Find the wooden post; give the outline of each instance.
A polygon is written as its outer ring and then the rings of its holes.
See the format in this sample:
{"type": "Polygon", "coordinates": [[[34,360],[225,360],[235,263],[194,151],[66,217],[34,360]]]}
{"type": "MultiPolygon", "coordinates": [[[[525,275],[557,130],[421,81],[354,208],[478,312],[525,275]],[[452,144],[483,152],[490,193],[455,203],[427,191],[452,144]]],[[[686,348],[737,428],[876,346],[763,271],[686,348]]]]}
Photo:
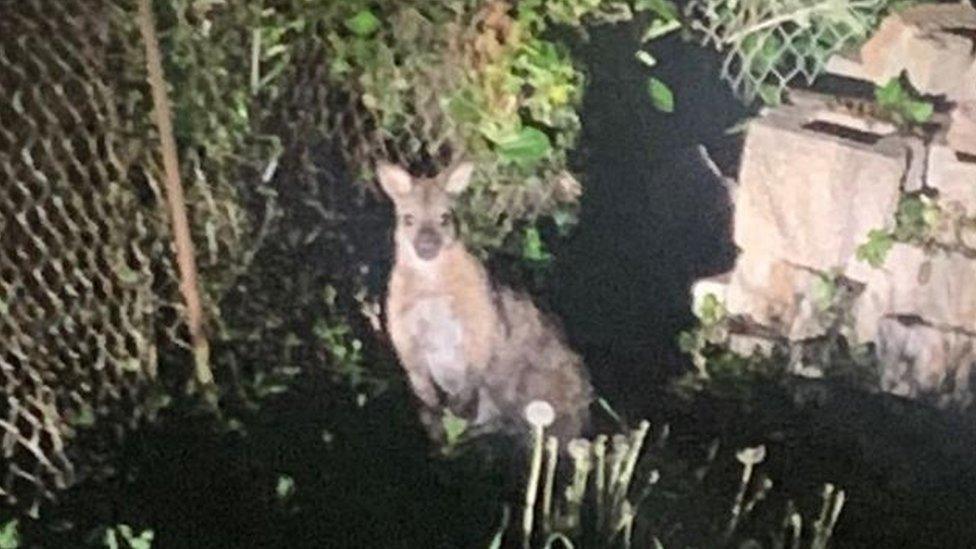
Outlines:
{"type": "Polygon", "coordinates": [[[180,276],[180,289],[186,305],[186,320],[194,353],[195,365],[195,381],[199,389],[213,384],[213,376],[209,363],[209,343],[203,331],[203,311],[193,245],[186,210],[185,198],[180,176],[178,154],[172,126],[172,115],[167,93],[164,73],[150,0],[138,0],[138,22],[145,46],[148,77],[153,99],[153,115],[159,134],[164,171],[166,196],[174,240],[175,254],[180,276]]]}

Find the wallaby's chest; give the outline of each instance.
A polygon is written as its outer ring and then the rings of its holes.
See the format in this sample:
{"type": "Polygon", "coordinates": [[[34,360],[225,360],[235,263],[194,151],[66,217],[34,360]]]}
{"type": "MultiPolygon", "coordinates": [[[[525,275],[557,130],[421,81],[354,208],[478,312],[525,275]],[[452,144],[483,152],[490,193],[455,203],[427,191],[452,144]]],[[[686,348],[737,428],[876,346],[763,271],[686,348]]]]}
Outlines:
{"type": "Polygon", "coordinates": [[[405,335],[409,342],[414,360],[425,365],[433,379],[445,392],[456,394],[465,390],[467,362],[464,350],[464,320],[460,315],[458,304],[453,296],[440,295],[416,299],[404,308],[402,318],[405,335]]]}

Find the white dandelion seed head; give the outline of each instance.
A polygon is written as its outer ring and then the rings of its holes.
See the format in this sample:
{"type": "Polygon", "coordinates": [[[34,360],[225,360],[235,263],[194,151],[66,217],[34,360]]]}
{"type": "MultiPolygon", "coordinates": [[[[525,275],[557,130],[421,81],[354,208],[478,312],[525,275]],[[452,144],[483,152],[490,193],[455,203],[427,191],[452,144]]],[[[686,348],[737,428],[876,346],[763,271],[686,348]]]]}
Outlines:
{"type": "Polygon", "coordinates": [[[527,421],[534,426],[539,427],[547,427],[553,423],[555,419],[555,412],[552,406],[548,402],[541,400],[534,400],[525,407],[524,414],[527,421]]]}

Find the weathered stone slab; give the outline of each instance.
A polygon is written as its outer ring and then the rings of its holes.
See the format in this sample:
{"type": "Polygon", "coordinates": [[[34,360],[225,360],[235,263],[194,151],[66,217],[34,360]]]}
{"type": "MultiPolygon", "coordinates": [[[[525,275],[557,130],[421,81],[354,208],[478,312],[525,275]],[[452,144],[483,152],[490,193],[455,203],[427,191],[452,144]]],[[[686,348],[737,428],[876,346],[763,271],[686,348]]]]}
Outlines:
{"type": "Polygon", "coordinates": [[[876,348],[879,360],[884,366],[881,383],[883,390],[905,397],[930,400],[936,405],[944,407],[952,406],[965,407],[973,402],[973,375],[976,364],[976,338],[969,334],[943,330],[922,324],[908,324],[894,318],[885,318],[880,322],[876,348]]]}
{"type": "Polygon", "coordinates": [[[813,112],[801,108],[773,112],[751,124],[745,143],[737,195],[734,237],[737,245],[754,256],[783,261],[825,272],[847,264],[870,230],[891,226],[899,197],[899,187],[906,170],[906,147],[899,138],[884,138],[863,132],[846,133],[838,127],[819,125],[813,112]]]}
{"type": "Polygon", "coordinates": [[[729,351],[737,355],[747,357],[756,355],[769,357],[773,352],[777,343],[775,339],[759,335],[733,333],[729,335],[728,346],[729,351]]]}
{"type": "Polygon", "coordinates": [[[949,121],[946,139],[948,146],[953,150],[976,157],[976,100],[958,103],[949,115],[949,121]]]}
{"type": "Polygon", "coordinates": [[[927,180],[928,185],[938,191],[940,204],[948,208],[961,208],[969,215],[976,215],[976,157],[968,157],[944,145],[935,144],[930,147],[928,163],[927,180]]]}
{"type": "Polygon", "coordinates": [[[854,304],[855,328],[859,341],[874,341],[878,337],[879,323],[887,316],[915,317],[929,324],[976,333],[976,261],[961,254],[938,251],[927,252],[920,248],[897,242],[890,250],[882,267],[865,271],[866,287],[854,304]]]}
{"type": "Polygon", "coordinates": [[[827,329],[820,322],[811,299],[814,286],[820,278],[816,272],[792,265],[784,261],[753,253],[747,249],[738,259],[726,290],[726,308],[731,315],[743,316],[755,323],[793,340],[800,340],[821,335],[827,329]]]}
{"type": "Polygon", "coordinates": [[[828,62],[826,70],[832,73],[882,84],[906,71],[912,84],[924,94],[945,95],[949,100],[959,101],[976,99],[976,58],[973,54],[973,40],[965,32],[976,29],[976,10],[966,3],[961,2],[956,4],[925,4],[911,7],[888,16],[854,56],[835,56],[828,62]]]}

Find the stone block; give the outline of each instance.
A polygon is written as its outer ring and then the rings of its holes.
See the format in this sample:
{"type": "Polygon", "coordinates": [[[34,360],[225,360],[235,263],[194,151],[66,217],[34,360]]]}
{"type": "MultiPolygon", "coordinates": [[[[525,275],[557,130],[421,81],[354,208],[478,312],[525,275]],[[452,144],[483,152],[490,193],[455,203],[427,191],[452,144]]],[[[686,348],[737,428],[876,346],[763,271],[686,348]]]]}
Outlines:
{"type": "Polygon", "coordinates": [[[820,278],[816,272],[746,250],[738,259],[726,290],[726,307],[730,315],[742,316],[754,323],[792,340],[800,340],[821,335],[826,329],[816,311],[815,305],[810,301],[814,286],[820,278]]]}
{"type": "Polygon", "coordinates": [[[881,382],[883,391],[915,399],[927,400],[940,407],[965,407],[972,403],[973,370],[976,365],[976,337],[965,333],[943,330],[928,325],[906,323],[894,318],[885,318],[880,322],[876,348],[879,361],[884,365],[881,382]]]}
{"type": "Polygon", "coordinates": [[[976,158],[976,100],[958,103],[950,112],[946,140],[949,147],[956,151],[976,158]]]}
{"type": "Polygon", "coordinates": [[[737,355],[744,357],[748,357],[756,355],[766,357],[771,356],[776,347],[777,341],[772,338],[759,335],[734,333],[729,335],[728,346],[729,351],[737,355]]]}
{"type": "Polygon", "coordinates": [[[881,136],[818,121],[815,109],[795,109],[773,111],[752,123],[747,134],[739,178],[740,185],[737,193],[734,236],[737,246],[755,256],[780,260],[825,272],[848,263],[870,230],[892,226],[899,197],[900,185],[907,168],[906,147],[902,139],[881,136]]]}
{"type": "Polygon", "coordinates": [[[927,177],[927,184],[938,191],[940,204],[947,208],[962,209],[968,216],[976,215],[976,157],[968,157],[945,145],[939,144],[933,144],[929,150],[927,177]]]}
{"type": "Polygon", "coordinates": [[[926,4],[914,6],[888,16],[857,52],[849,56],[834,56],[825,67],[830,73],[873,82],[881,85],[907,71],[910,82],[923,93],[946,96],[950,101],[976,100],[976,57],[973,53],[973,39],[965,33],[976,30],[976,9],[964,2],[953,4],[926,4]]]}
{"type": "Polygon", "coordinates": [[[976,333],[976,260],[957,253],[938,251],[927,252],[921,248],[897,242],[889,251],[883,266],[866,272],[866,286],[854,304],[855,329],[859,341],[876,341],[882,319],[892,316],[915,317],[926,323],[941,327],[976,333]]]}

